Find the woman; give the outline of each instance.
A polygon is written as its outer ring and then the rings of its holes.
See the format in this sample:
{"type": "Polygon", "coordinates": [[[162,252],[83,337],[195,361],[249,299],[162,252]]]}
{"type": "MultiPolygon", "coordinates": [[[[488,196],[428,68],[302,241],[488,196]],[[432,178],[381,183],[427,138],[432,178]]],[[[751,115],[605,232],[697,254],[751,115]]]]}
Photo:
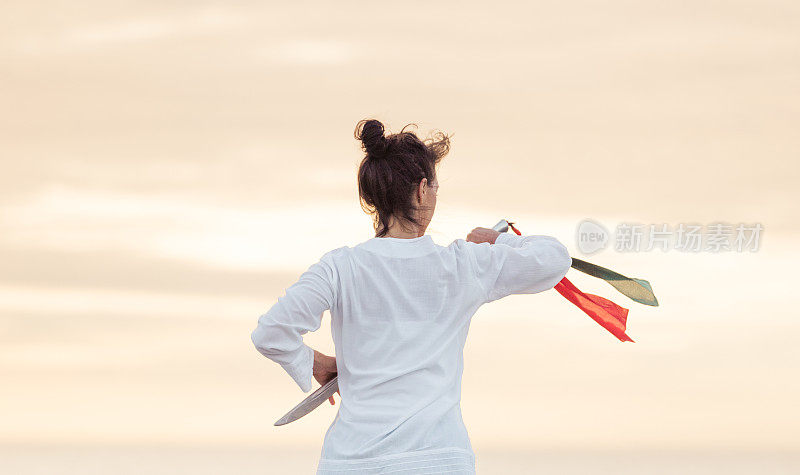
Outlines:
{"type": "Polygon", "coordinates": [[[435,211],[437,190],[436,166],[449,150],[449,139],[441,133],[425,141],[407,131],[385,136],[383,124],[375,120],[360,121],[355,131],[365,153],[357,174],[361,206],[374,217],[376,236],[352,247],[344,246],[326,253],[299,278],[266,314],[261,316],[251,338],[259,352],[281,365],[306,393],[312,389],[312,376],[322,385],[338,373],[341,402],[339,411],[326,433],[317,474],[408,473],[475,473],[474,453],[461,416],[460,402],[463,350],[471,318],[481,305],[511,294],[535,293],[550,289],[564,277],[572,262],[564,245],[549,236],[518,236],[479,227],[447,246],[437,245],[425,231],[435,211]],[[319,329],[323,311],[330,310],[336,358],[324,356],[304,344],[302,334],[319,329]]]}

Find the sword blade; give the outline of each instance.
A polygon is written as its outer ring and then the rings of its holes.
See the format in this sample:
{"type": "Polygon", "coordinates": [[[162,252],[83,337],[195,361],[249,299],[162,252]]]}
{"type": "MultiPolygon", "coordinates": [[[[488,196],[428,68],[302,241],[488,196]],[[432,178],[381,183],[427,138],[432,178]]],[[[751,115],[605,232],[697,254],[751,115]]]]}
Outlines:
{"type": "Polygon", "coordinates": [[[292,422],[308,414],[324,402],[338,390],[338,376],[316,390],[297,405],[281,418],[275,422],[274,426],[281,426],[292,422]]]}

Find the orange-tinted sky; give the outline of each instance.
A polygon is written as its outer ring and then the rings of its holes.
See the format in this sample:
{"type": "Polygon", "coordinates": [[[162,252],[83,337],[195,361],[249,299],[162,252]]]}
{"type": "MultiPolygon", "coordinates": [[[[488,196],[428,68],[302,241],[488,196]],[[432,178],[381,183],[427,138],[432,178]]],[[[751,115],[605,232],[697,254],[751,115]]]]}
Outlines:
{"type": "MultiPolygon", "coordinates": [[[[603,223],[760,222],[765,228],[759,253],[601,253],[591,260],[651,281],[662,304],[657,310],[630,303],[629,333],[637,343],[621,344],[554,293],[512,297],[487,305],[476,315],[465,352],[463,415],[476,447],[557,448],[648,447],[797,449],[800,438],[800,322],[794,299],[797,267],[800,94],[800,7],[794,2],[576,2],[541,5],[525,2],[285,3],[85,2],[80,6],[17,1],[4,3],[0,38],[0,146],[4,173],[0,174],[0,370],[0,442],[144,442],[294,445],[319,445],[336,408],[324,407],[300,422],[277,430],[270,424],[303,396],[288,376],[254,350],[248,337],[258,317],[324,251],[371,238],[370,220],[359,209],[354,174],[362,153],[352,135],[357,120],[375,116],[396,131],[411,122],[452,134],[452,151],[440,168],[439,208],[428,231],[441,245],[506,216],[527,233],[556,235],[577,255],[574,226],[587,216],[603,223]]],[[[579,275],[573,279],[580,287],[628,304],[609,287],[579,275]]],[[[307,341],[318,349],[331,349],[327,320],[307,341]]]]}

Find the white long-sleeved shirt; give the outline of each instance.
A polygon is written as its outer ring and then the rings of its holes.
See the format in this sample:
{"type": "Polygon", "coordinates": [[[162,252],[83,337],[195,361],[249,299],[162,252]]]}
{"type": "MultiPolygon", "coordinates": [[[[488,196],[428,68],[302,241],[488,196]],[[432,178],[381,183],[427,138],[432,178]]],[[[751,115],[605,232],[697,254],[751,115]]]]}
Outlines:
{"type": "Polygon", "coordinates": [[[546,236],[518,236],[503,232],[494,243],[475,244],[458,238],[446,247],[435,244],[429,235],[413,238],[372,238],[352,247],[344,246],[326,253],[303,273],[259,320],[251,340],[262,354],[281,365],[305,393],[312,389],[313,350],[303,342],[302,334],[319,329],[323,312],[330,309],[341,400],[338,412],[325,435],[317,474],[412,473],[475,473],[474,453],[460,412],[463,349],[472,316],[481,305],[511,294],[535,293],[550,289],[564,277],[572,262],[566,248],[557,239],[546,236]]]}

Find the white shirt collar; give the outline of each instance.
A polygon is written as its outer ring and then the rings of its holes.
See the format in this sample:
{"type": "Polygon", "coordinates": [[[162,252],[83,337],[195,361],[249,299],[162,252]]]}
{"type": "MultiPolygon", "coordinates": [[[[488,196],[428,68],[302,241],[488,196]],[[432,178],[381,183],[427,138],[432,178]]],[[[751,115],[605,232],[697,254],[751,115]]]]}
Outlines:
{"type": "Polygon", "coordinates": [[[430,253],[436,250],[437,246],[432,239],[430,235],[425,234],[416,238],[374,237],[357,245],[356,248],[362,248],[383,255],[393,257],[419,257],[430,253]]]}

